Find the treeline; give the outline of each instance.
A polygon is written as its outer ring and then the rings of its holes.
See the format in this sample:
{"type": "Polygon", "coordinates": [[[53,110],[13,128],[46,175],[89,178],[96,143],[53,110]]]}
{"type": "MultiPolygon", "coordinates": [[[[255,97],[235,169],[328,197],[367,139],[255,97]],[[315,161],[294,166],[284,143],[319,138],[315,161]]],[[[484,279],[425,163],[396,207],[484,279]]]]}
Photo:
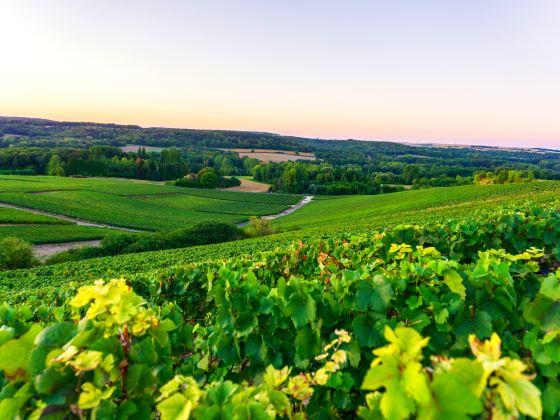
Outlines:
{"type": "Polygon", "coordinates": [[[135,152],[124,152],[119,147],[95,145],[87,149],[63,148],[16,148],[0,149],[0,173],[7,174],[39,175],[119,177],[161,181],[181,178],[189,174],[196,174],[205,168],[213,168],[222,176],[242,175],[250,172],[252,166],[259,162],[255,159],[241,158],[236,154],[216,150],[186,151],[175,148],[164,149],[160,152],[147,152],[145,148],[140,148],[135,152]]]}
{"type": "Polygon", "coordinates": [[[65,176],[107,176],[162,181],[179,180],[178,185],[207,188],[226,187],[238,184],[235,176],[252,175],[256,180],[272,184],[272,191],[294,193],[323,194],[377,194],[405,189],[459,185],[477,182],[474,178],[477,173],[498,173],[502,171],[515,171],[532,174],[535,179],[560,179],[560,154],[549,150],[511,150],[486,147],[457,148],[449,147],[420,147],[388,142],[344,141],[331,141],[281,136],[268,133],[150,128],[110,124],[70,123],[30,119],[0,117],[0,174],[47,174],[65,176]],[[263,148],[315,152],[317,161],[266,163],[216,148],[263,148]],[[129,144],[141,145],[136,152],[124,152],[120,147],[129,144]],[[158,146],[164,149],[160,152],[146,151],[146,146],[158,146]]]}
{"type": "MultiPolygon", "coordinates": [[[[184,148],[191,150],[218,148],[258,148],[314,152],[319,159],[337,166],[356,164],[361,166],[383,162],[398,162],[407,164],[434,165],[472,169],[469,175],[482,170],[493,170],[506,166],[519,170],[543,170],[547,179],[560,174],[560,153],[548,149],[530,150],[514,150],[489,147],[444,147],[418,146],[389,142],[346,140],[325,140],[276,135],[271,133],[161,128],[143,128],[138,126],[76,122],[60,122],[36,119],[0,117],[0,148],[15,147],[81,147],[86,148],[96,144],[119,146],[134,144],[145,146],[172,147],[184,148]]],[[[465,175],[448,173],[448,176],[465,175]]]]}

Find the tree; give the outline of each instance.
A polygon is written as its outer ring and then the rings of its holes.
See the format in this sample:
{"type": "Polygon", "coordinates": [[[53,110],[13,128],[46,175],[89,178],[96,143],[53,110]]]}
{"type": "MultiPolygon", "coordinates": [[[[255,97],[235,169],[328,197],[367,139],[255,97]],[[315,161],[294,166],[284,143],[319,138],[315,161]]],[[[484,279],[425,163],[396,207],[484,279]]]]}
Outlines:
{"type": "Polygon", "coordinates": [[[269,219],[265,219],[252,216],[250,218],[249,225],[252,236],[264,236],[269,235],[274,233],[274,229],[273,229],[271,221],[269,219]]]}
{"type": "Polygon", "coordinates": [[[0,270],[27,268],[34,266],[37,262],[33,254],[32,246],[28,243],[19,238],[13,237],[8,237],[0,240],[0,270]]]}
{"type": "Polygon", "coordinates": [[[198,179],[200,187],[210,189],[219,187],[219,178],[214,169],[206,167],[202,169],[198,174],[198,179]]]}
{"type": "Polygon", "coordinates": [[[55,154],[56,155],[52,155],[48,163],[47,167],[47,171],[48,175],[60,176],[64,176],[65,175],[60,156],[55,154]]]}

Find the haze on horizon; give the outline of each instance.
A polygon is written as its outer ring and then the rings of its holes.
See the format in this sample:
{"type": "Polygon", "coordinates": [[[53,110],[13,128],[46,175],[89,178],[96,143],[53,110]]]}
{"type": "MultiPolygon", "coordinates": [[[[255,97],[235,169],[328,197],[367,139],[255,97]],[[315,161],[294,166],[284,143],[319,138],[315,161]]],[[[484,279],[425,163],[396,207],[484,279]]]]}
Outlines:
{"type": "Polygon", "coordinates": [[[4,0],[0,5],[0,35],[4,41],[0,69],[0,115],[48,118],[55,120],[109,122],[154,126],[261,131],[309,137],[560,148],[560,3],[556,0],[506,0],[455,2],[440,0],[411,1],[397,0],[390,2],[359,0],[344,2],[328,0],[269,2],[244,0],[234,1],[78,1],[4,0]]]}

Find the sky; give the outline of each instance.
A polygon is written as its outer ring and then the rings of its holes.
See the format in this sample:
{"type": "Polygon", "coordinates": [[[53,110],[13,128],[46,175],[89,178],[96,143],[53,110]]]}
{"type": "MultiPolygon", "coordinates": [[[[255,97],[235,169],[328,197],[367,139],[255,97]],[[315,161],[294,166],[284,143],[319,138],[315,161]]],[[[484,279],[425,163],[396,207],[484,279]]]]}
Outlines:
{"type": "Polygon", "coordinates": [[[282,0],[127,1],[123,0],[1,0],[0,5],[0,115],[38,117],[69,121],[111,122],[155,126],[262,131],[308,137],[560,148],[560,0],[382,0],[282,0]]]}

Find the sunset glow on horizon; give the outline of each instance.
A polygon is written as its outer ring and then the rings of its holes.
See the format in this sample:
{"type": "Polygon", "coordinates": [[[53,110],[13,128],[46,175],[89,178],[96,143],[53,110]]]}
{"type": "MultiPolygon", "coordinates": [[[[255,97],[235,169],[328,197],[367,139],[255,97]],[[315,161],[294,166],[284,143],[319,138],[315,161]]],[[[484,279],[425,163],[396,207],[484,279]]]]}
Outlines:
{"type": "Polygon", "coordinates": [[[412,1],[224,1],[82,1],[8,0],[0,3],[2,54],[0,69],[0,115],[169,127],[259,131],[316,138],[328,138],[560,148],[560,2],[555,0],[450,2],[442,0],[412,1]]]}

